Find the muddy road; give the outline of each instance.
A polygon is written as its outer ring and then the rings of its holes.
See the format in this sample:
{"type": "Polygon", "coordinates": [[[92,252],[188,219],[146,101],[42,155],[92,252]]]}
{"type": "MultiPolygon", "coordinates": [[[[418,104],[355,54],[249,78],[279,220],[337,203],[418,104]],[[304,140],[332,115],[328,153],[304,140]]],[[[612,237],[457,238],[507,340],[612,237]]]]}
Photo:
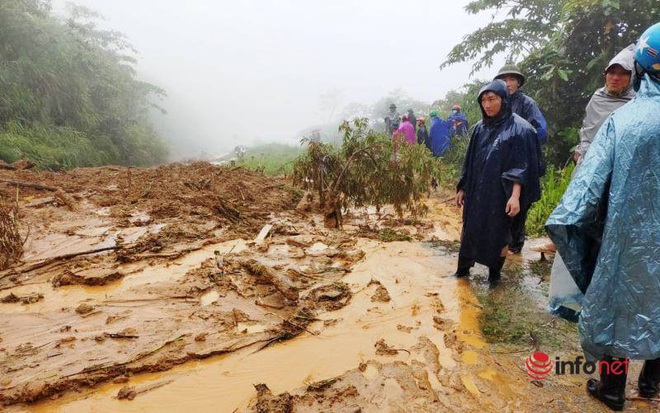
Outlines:
{"type": "MultiPolygon", "coordinates": [[[[0,170],[0,190],[5,201],[18,199],[20,233],[25,241],[22,259],[0,273],[0,407],[9,412],[106,411],[320,412],[553,411],[604,411],[584,393],[585,375],[557,375],[533,384],[523,366],[536,344],[510,346],[488,343],[480,327],[485,270],[468,280],[451,279],[460,227],[457,210],[443,201],[447,194],[430,194],[431,214],[419,220],[398,219],[389,211],[355,210],[346,216],[343,230],[325,229],[320,216],[299,203],[303,195],[283,178],[270,178],[248,170],[198,163],[145,169],[112,167],[79,169],[63,173],[0,170]]],[[[568,337],[570,344],[554,349],[554,354],[577,355],[577,337],[568,337]]],[[[537,258],[530,253],[507,264],[507,269],[537,258]]],[[[629,405],[642,411],[659,407],[633,399],[629,405]]]]}

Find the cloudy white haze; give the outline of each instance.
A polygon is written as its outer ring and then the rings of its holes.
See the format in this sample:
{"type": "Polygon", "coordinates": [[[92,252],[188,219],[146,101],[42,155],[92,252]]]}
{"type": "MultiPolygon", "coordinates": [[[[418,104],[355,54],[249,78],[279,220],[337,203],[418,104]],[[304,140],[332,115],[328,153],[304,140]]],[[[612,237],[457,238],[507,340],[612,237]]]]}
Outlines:
{"type": "MultiPolygon", "coordinates": [[[[487,16],[468,16],[463,9],[469,0],[440,1],[414,0],[405,2],[384,0],[350,1],[280,0],[276,1],[254,0],[218,1],[214,0],[75,0],[74,3],[86,6],[102,14],[106,19],[101,26],[123,32],[139,53],[138,71],[141,77],[165,89],[169,96],[163,104],[168,110],[166,135],[190,142],[186,149],[191,154],[198,151],[217,152],[241,144],[275,141],[293,144],[299,142],[301,129],[329,121],[330,114],[327,106],[322,108],[320,95],[339,91],[339,106],[355,102],[371,104],[396,89],[401,89],[407,96],[429,103],[468,82],[469,65],[459,65],[440,71],[438,67],[451,49],[461,38],[486,22],[487,16]]],[[[490,77],[493,67],[481,77],[490,77]]]]}

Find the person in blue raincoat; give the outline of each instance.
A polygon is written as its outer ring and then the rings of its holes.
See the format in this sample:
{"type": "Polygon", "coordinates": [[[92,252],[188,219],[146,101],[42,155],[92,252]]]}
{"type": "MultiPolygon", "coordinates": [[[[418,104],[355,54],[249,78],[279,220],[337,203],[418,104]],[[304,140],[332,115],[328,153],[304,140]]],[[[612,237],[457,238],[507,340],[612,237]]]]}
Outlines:
{"type": "Polygon", "coordinates": [[[482,119],[473,130],[457,189],[456,204],[463,207],[463,225],[456,278],[469,276],[469,270],[476,262],[489,267],[489,281],[493,286],[499,282],[501,269],[504,263],[508,246],[512,240],[511,229],[513,218],[540,198],[538,150],[538,141],[534,128],[526,121],[512,112],[510,100],[505,83],[500,80],[495,80],[482,88],[478,95],[478,100],[482,114],[482,119]]]}
{"type": "MultiPolygon", "coordinates": [[[[580,142],[575,151],[574,158],[577,165],[573,173],[576,173],[590,145],[600,128],[611,113],[630,101],[636,95],[633,86],[634,54],[634,43],[619,52],[610,62],[605,69],[604,75],[605,85],[595,91],[585,109],[585,114],[579,134],[580,142]]],[[[583,297],[565,265],[560,254],[555,254],[551,272],[548,309],[551,313],[577,323],[583,297]]],[[[550,242],[533,249],[537,251],[550,252],[556,252],[555,244],[550,242]]]]}
{"type": "MultiPolygon", "coordinates": [[[[494,79],[500,79],[506,82],[508,91],[511,97],[511,106],[513,113],[517,114],[530,123],[536,130],[538,139],[542,145],[547,139],[547,123],[536,102],[530,97],[523,93],[520,89],[525,83],[525,77],[516,65],[512,64],[505,64],[499,71],[494,79]]],[[[512,231],[513,241],[509,247],[510,252],[517,254],[521,252],[525,241],[525,227],[528,210],[524,210],[515,218],[512,231]]],[[[539,156],[541,175],[545,174],[545,162],[541,153],[539,156]]]]}
{"type": "Polygon", "coordinates": [[[590,359],[600,360],[600,380],[590,379],[587,383],[588,392],[614,410],[623,410],[629,358],[645,360],[638,382],[639,394],[643,397],[657,397],[660,386],[660,86],[660,22],[643,32],[635,48],[635,77],[633,83],[637,93],[636,97],[610,115],[598,132],[562,199],[546,223],[546,228],[571,275],[584,295],[579,321],[579,332],[582,348],[590,359]],[[625,366],[625,369],[606,368],[613,365],[625,366]]]}
{"type": "Polygon", "coordinates": [[[468,121],[466,117],[461,111],[461,107],[458,105],[453,105],[452,112],[447,119],[450,124],[451,131],[452,137],[457,136],[461,137],[467,135],[469,126],[468,121]]]}
{"type": "Polygon", "coordinates": [[[430,149],[435,157],[440,157],[451,147],[450,124],[439,117],[437,111],[433,110],[429,114],[430,118],[429,139],[431,143],[430,149]]]}

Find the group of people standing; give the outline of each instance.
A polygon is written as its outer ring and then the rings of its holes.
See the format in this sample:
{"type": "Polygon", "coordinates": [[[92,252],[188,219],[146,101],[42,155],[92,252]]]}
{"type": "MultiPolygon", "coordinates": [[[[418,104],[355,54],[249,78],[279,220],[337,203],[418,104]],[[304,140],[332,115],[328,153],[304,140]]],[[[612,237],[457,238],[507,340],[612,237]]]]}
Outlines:
{"type": "Polygon", "coordinates": [[[442,156],[451,146],[451,138],[457,136],[467,136],[468,130],[468,120],[462,112],[459,105],[455,105],[452,110],[452,113],[446,120],[439,117],[437,109],[429,112],[428,120],[424,117],[415,118],[414,113],[412,109],[408,109],[407,113],[402,116],[397,112],[396,104],[392,103],[389,108],[389,112],[385,117],[385,123],[388,134],[394,138],[407,143],[416,143],[425,145],[431,152],[436,157],[442,156]]]}
{"type": "MultiPolygon", "coordinates": [[[[616,56],[605,69],[605,86],[594,93],[587,107],[580,134],[580,143],[575,150],[576,171],[563,198],[546,223],[546,228],[557,250],[551,277],[568,273],[561,283],[576,285],[575,294],[565,294],[561,299],[574,298],[581,307],[577,314],[581,345],[590,361],[598,361],[600,378],[587,381],[587,392],[613,410],[623,410],[629,358],[645,360],[637,385],[640,397],[655,398],[660,391],[660,180],[660,22],[646,30],[637,42],[616,56]],[[609,368],[616,364],[626,369],[609,368]]],[[[519,251],[524,241],[524,224],[527,210],[542,196],[539,181],[545,170],[540,148],[547,138],[547,125],[536,103],[519,90],[526,80],[516,66],[505,65],[493,81],[482,88],[477,97],[483,117],[473,130],[457,189],[456,203],[463,208],[463,228],[456,277],[466,277],[474,263],[488,266],[490,285],[497,286],[507,254],[519,251]]]]}

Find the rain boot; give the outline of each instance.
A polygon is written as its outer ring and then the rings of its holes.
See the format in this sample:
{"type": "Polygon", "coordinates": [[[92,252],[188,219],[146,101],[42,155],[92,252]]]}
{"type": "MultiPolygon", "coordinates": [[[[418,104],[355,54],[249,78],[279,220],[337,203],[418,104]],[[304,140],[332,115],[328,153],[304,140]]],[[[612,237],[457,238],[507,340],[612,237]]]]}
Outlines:
{"type": "Polygon", "coordinates": [[[456,272],[452,275],[457,278],[461,278],[466,277],[470,275],[470,268],[474,265],[474,261],[459,257],[457,268],[456,272]]]}
{"type": "Polygon", "coordinates": [[[638,380],[639,396],[647,398],[653,398],[657,396],[660,391],[660,358],[657,359],[645,361],[638,380]]]}
{"type": "MultiPolygon", "coordinates": [[[[588,393],[605,404],[611,409],[615,411],[619,411],[623,410],[625,402],[625,391],[627,376],[627,372],[624,367],[622,374],[612,374],[608,366],[605,365],[601,366],[599,362],[600,376],[600,381],[593,379],[587,380],[587,387],[588,393]]],[[[613,362],[619,361],[623,362],[628,359],[622,358],[614,358],[610,356],[607,356],[602,360],[607,362],[610,367],[613,362]]]]}
{"type": "Polygon", "coordinates": [[[499,261],[495,266],[489,267],[489,275],[488,279],[490,287],[493,288],[499,284],[501,277],[501,270],[505,261],[506,257],[500,257],[499,261]]]}

